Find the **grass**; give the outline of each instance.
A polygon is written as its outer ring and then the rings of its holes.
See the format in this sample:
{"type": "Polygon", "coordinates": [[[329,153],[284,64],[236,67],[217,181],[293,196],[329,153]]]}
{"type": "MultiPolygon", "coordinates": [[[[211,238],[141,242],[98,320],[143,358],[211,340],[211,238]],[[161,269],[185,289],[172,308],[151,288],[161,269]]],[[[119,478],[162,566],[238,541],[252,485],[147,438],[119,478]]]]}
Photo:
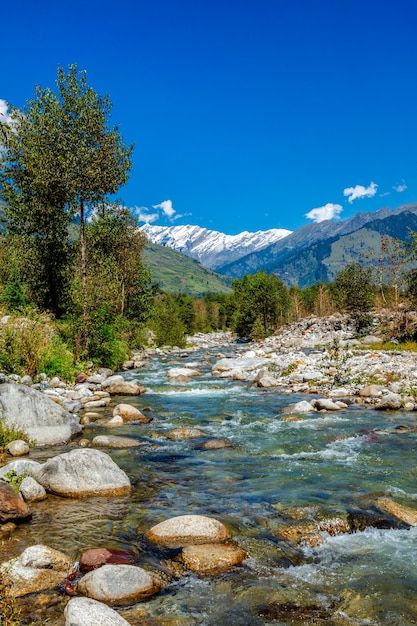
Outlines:
{"type": "Polygon", "coordinates": [[[11,442],[18,439],[26,441],[30,445],[32,445],[27,435],[24,431],[17,429],[13,427],[7,427],[0,419],[0,452],[3,452],[11,442]]]}
{"type": "Polygon", "coordinates": [[[382,342],[374,344],[368,346],[364,345],[362,346],[358,346],[358,349],[363,350],[371,351],[375,350],[392,351],[417,352],[417,342],[411,341],[401,343],[389,342],[382,342]]]}
{"type": "Polygon", "coordinates": [[[176,293],[180,292],[192,296],[196,297],[211,293],[226,293],[230,292],[230,287],[228,287],[223,278],[217,274],[203,267],[196,261],[170,248],[151,243],[147,243],[144,252],[144,260],[151,270],[153,282],[158,284],[163,290],[172,293],[176,293]]]}

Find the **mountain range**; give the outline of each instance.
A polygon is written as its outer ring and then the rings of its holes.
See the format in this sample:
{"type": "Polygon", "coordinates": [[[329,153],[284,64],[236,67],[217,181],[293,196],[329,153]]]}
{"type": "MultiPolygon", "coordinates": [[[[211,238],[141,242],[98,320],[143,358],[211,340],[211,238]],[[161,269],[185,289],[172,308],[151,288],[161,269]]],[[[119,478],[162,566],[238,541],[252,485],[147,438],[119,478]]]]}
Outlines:
{"type": "Polygon", "coordinates": [[[360,213],[346,220],[328,220],[318,223],[310,223],[292,232],[284,229],[273,229],[254,233],[244,232],[238,235],[228,235],[196,226],[180,226],[166,227],[146,225],[142,228],[151,241],[173,248],[200,261],[203,266],[213,268],[225,277],[235,278],[261,270],[278,275],[287,283],[303,286],[319,281],[331,281],[337,272],[349,262],[355,260],[371,265],[377,261],[384,263],[384,253],[381,248],[382,236],[386,235],[395,240],[410,241],[410,231],[417,231],[417,205],[406,205],[393,210],[385,208],[375,212],[360,213]]]}

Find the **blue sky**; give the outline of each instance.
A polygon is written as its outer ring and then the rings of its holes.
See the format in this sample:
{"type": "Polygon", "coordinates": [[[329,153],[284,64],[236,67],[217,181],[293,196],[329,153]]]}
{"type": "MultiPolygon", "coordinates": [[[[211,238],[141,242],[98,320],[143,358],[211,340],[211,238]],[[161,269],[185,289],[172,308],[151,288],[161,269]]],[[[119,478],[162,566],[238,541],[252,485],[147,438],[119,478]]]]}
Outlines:
{"type": "Polygon", "coordinates": [[[58,65],[74,63],[87,70],[90,82],[101,93],[109,93],[114,105],[113,114],[126,140],[135,144],[134,167],[129,184],[118,194],[130,207],[147,207],[140,212],[159,215],[157,224],[195,223],[228,232],[279,227],[295,228],[309,221],[305,214],[324,206],[325,210],[309,214],[316,220],[338,212],[343,218],[358,212],[417,201],[417,48],[415,44],[416,0],[389,2],[362,0],[243,0],[171,1],[63,2],[41,0],[6,5],[0,60],[0,97],[21,107],[33,93],[34,84],[52,85],[58,65]]]}

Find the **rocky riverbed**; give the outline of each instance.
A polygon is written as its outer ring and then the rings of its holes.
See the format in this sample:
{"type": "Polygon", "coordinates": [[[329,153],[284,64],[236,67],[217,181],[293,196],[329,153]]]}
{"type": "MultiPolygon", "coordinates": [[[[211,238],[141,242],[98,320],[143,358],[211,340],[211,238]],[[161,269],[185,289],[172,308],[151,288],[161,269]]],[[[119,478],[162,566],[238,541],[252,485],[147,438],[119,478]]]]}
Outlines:
{"type": "Polygon", "coordinates": [[[414,569],[417,514],[415,479],[415,448],[417,432],[414,409],[417,362],[413,354],[372,351],[376,333],[357,341],[348,318],[335,317],[324,320],[305,320],[258,344],[237,344],[230,335],[200,335],[187,350],[150,350],[134,354],[120,375],[106,370],[80,376],[76,384],[68,386],[58,380],[5,380],[0,387],[2,418],[11,422],[17,406],[23,407],[17,418],[30,424],[31,436],[39,444],[28,452],[16,443],[0,472],[4,479],[13,471],[21,492],[0,481],[1,551],[2,568],[22,609],[22,624],[128,624],[169,625],[234,623],[238,625],[279,624],[413,624],[417,618],[414,569]]]}

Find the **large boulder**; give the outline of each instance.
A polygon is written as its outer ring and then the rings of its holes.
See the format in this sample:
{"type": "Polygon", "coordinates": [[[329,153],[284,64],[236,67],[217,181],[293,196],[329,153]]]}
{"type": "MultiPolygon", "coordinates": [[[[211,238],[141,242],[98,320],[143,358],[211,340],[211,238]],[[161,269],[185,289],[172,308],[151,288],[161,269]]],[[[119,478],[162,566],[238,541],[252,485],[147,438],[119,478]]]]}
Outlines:
{"type": "Polygon", "coordinates": [[[27,505],[20,494],[15,491],[10,485],[0,480],[0,523],[4,523],[16,520],[24,520],[30,517],[31,513],[27,505]]]}
{"type": "Polygon", "coordinates": [[[40,445],[50,445],[68,441],[72,435],[82,430],[78,418],[67,411],[45,394],[25,385],[8,383],[0,384],[0,419],[9,427],[13,427],[23,431],[36,443],[40,445]]]}
{"type": "Polygon", "coordinates": [[[107,564],[99,568],[91,571],[81,578],[77,585],[77,592],[81,594],[107,604],[116,605],[121,605],[132,604],[154,594],[160,590],[160,586],[154,577],[144,569],[131,565],[115,565],[107,564]]]}
{"type": "Polygon", "coordinates": [[[65,626],[129,626],[129,623],[113,609],[102,603],[92,599],[83,597],[77,597],[71,599],[68,603],[64,612],[65,620],[65,626]]]}
{"type": "Polygon", "coordinates": [[[200,375],[199,371],[195,369],[183,367],[175,367],[168,370],[167,375],[168,378],[175,380],[179,382],[183,381],[185,382],[191,378],[200,375]]]}
{"type": "Polygon", "coordinates": [[[182,561],[187,568],[201,574],[216,574],[227,571],[234,566],[238,565],[246,558],[246,554],[244,550],[238,546],[231,544],[203,544],[199,545],[194,545],[186,546],[182,551],[182,561]]]}
{"type": "Polygon", "coordinates": [[[67,576],[71,568],[72,564],[71,559],[64,554],[47,546],[41,545],[36,545],[26,549],[18,558],[2,563],[0,570],[5,576],[7,581],[11,584],[10,594],[15,597],[19,597],[57,587],[67,576]]]}
{"type": "Polygon", "coordinates": [[[227,541],[230,537],[230,532],[222,523],[215,519],[200,515],[184,515],[168,519],[152,527],[146,534],[147,538],[152,542],[161,545],[172,548],[176,548],[191,545],[221,543],[227,541]]]}
{"type": "Polygon", "coordinates": [[[114,375],[116,376],[111,376],[104,381],[101,386],[105,390],[112,395],[136,396],[145,393],[146,389],[135,381],[126,381],[123,377],[119,375],[114,375]]]}
{"type": "Polygon", "coordinates": [[[384,395],[375,407],[378,410],[397,410],[401,408],[402,404],[402,400],[401,395],[394,393],[389,393],[384,395]]]}
{"type": "Polygon", "coordinates": [[[65,497],[82,497],[96,495],[104,495],[113,496],[129,494],[131,487],[129,478],[107,454],[98,450],[90,449],[75,449],[69,452],[59,455],[48,460],[33,473],[34,477],[48,492],[65,497]]]}

